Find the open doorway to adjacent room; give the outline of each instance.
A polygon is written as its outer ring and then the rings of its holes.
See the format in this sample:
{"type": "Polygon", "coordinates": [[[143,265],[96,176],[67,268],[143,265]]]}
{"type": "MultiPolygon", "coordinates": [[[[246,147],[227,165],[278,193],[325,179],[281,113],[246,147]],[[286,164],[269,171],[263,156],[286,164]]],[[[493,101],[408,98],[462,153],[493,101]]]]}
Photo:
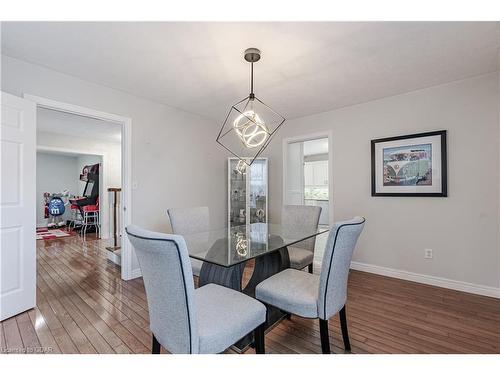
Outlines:
{"type": "MultiPolygon", "coordinates": [[[[331,148],[332,142],[332,132],[325,132],[283,139],[283,204],[320,206],[322,208],[319,223],[320,227],[333,225],[333,192],[332,175],[333,157],[331,148]]],[[[319,272],[322,257],[328,235],[324,234],[316,237],[313,265],[315,272],[319,272]]]]}
{"type": "Polygon", "coordinates": [[[283,146],[283,203],[287,204],[320,206],[322,210],[320,218],[320,225],[329,225],[332,221],[332,203],[331,168],[330,135],[326,133],[300,137],[285,139],[283,146]]]}
{"type": "Polygon", "coordinates": [[[36,181],[37,239],[37,248],[43,249],[72,247],[85,250],[81,254],[88,254],[93,250],[96,256],[105,256],[117,266],[121,266],[120,196],[122,180],[122,127],[118,124],[75,114],[46,108],[37,108],[37,177],[36,181]]]}

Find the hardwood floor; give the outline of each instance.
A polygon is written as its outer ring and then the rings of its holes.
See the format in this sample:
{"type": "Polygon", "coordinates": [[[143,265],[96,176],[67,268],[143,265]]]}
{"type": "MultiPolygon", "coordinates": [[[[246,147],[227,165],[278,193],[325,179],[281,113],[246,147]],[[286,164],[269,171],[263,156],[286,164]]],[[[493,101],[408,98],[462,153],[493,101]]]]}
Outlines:
{"type": "MultiPolygon", "coordinates": [[[[104,251],[105,241],[88,239],[85,243],[78,236],[37,242],[37,308],[6,320],[0,324],[0,352],[71,353],[150,353],[151,337],[145,292],[141,278],[127,282],[121,281],[119,268],[106,259],[104,251]]],[[[350,271],[347,315],[353,353],[500,353],[500,300],[354,271],[350,271]]],[[[318,321],[295,317],[280,323],[265,336],[267,353],[321,353],[318,321]]],[[[331,350],[336,353],[343,353],[338,316],[330,320],[331,350]]],[[[254,353],[253,348],[245,353],[254,353]]]]}

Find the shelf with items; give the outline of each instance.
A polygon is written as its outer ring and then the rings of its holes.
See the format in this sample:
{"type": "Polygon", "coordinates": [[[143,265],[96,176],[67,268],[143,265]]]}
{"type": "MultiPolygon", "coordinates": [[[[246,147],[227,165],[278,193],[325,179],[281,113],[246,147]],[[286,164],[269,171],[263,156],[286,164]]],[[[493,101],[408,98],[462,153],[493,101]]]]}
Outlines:
{"type": "Polygon", "coordinates": [[[268,163],[267,158],[257,158],[249,167],[237,158],[228,158],[228,225],[231,227],[248,223],[263,222],[267,222],[268,204],[268,163]]]}

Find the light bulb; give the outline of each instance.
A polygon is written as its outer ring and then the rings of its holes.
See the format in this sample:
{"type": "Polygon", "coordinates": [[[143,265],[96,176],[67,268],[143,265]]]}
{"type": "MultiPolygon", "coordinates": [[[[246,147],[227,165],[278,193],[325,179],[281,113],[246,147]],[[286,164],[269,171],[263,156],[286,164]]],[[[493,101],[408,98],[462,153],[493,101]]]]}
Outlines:
{"type": "Polygon", "coordinates": [[[235,131],[246,148],[254,148],[260,146],[265,143],[269,135],[269,131],[265,123],[253,109],[250,109],[241,114],[234,120],[233,125],[235,131]]]}

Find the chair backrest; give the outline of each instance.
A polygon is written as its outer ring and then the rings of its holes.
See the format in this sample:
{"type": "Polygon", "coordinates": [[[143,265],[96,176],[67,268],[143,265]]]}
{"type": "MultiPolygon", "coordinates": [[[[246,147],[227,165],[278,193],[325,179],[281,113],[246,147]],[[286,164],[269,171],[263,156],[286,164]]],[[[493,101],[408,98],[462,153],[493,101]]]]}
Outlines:
{"type": "Polygon", "coordinates": [[[185,242],[182,236],[166,234],[148,231],[132,225],[125,229],[135,250],[141,269],[145,286],[148,304],[151,330],[161,345],[172,353],[197,353],[199,349],[199,340],[194,297],[194,286],[191,267],[185,242]]]}
{"type": "MultiPolygon", "coordinates": [[[[282,224],[287,231],[295,232],[296,231],[316,231],[318,227],[321,211],[321,207],[317,206],[293,205],[284,205],[282,211],[282,224]]],[[[308,250],[314,251],[315,242],[316,236],[291,246],[301,248],[308,250]]]]}
{"type": "Polygon", "coordinates": [[[356,217],[350,220],[337,223],[331,228],[324,253],[320,277],[320,283],[318,299],[318,311],[320,319],[328,319],[339,311],[345,304],[347,296],[347,287],[348,275],[353,253],[357,240],[363,229],[365,221],[364,217],[356,217]]]}
{"type": "Polygon", "coordinates": [[[173,233],[184,235],[202,232],[206,232],[210,230],[209,211],[208,207],[192,207],[188,208],[171,208],[167,209],[167,213],[170,219],[173,233]]]}

